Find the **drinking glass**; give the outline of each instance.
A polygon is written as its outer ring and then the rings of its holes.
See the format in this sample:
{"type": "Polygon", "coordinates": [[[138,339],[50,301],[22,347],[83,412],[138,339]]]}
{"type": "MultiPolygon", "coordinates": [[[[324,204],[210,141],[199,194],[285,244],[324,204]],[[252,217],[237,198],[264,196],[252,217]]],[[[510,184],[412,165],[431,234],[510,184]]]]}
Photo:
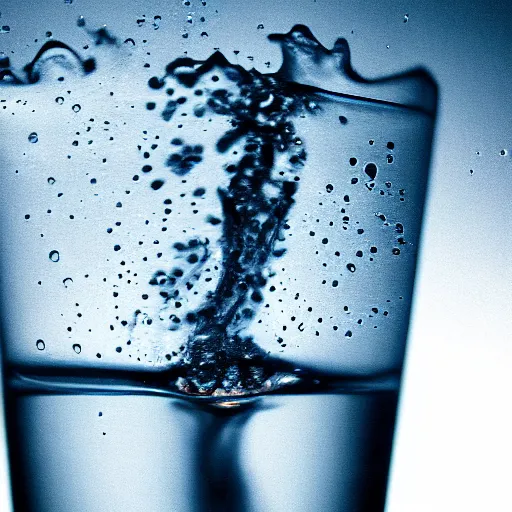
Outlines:
{"type": "MultiPolygon", "coordinates": [[[[17,511],[347,511],[383,511],[383,507],[410,310],[437,101],[436,84],[423,68],[373,80],[363,79],[351,64],[349,46],[328,6],[295,2],[184,2],[171,7],[155,1],[144,6],[91,2],[85,9],[68,1],[63,10],[43,6],[58,17],[60,33],[19,42],[13,57],[6,52],[0,62],[1,219],[0,302],[7,427],[14,506],[17,511]]],[[[25,13],[27,26],[45,13],[25,13]]]]}

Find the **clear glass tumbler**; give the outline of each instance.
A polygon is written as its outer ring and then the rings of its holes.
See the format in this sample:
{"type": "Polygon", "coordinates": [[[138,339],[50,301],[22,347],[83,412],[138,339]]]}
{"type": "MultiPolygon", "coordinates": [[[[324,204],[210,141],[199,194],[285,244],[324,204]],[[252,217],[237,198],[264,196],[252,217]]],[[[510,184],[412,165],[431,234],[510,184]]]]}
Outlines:
{"type": "Polygon", "coordinates": [[[349,46],[325,17],[320,30],[327,42],[308,27],[318,25],[318,7],[306,4],[296,25],[297,2],[281,2],[281,6],[184,1],[172,10],[157,3],[143,16],[133,7],[89,5],[84,17],[75,9],[62,18],[63,34],[32,43],[33,57],[22,64],[5,54],[0,62],[1,225],[0,294],[6,410],[13,496],[16,511],[343,511],[382,512],[409,318],[437,100],[436,84],[422,68],[376,80],[365,80],[351,67],[349,46]],[[109,28],[88,21],[102,19],[109,28]]]}

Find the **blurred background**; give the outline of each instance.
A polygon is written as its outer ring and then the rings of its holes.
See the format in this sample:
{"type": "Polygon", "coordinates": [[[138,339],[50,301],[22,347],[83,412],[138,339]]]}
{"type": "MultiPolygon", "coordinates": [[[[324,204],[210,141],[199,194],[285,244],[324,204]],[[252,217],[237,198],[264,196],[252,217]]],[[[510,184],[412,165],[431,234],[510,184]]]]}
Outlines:
{"type": "MultiPolygon", "coordinates": [[[[387,512],[512,510],[512,502],[508,490],[512,449],[512,414],[508,405],[508,390],[512,388],[512,276],[510,265],[512,246],[512,214],[509,197],[512,184],[512,103],[509,96],[512,79],[512,42],[509,28],[512,4],[506,2],[466,0],[448,2],[317,0],[298,2],[295,16],[279,2],[257,1],[261,22],[271,32],[305,22],[324,45],[330,47],[339,35],[348,38],[356,71],[370,79],[420,65],[428,68],[440,86],[440,101],[426,213],[388,501],[387,512]]],[[[70,41],[78,16],[83,14],[92,28],[105,24],[115,33],[126,34],[137,31],[136,16],[152,15],[175,16],[183,1],[133,1],[55,0],[24,2],[3,0],[0,10],[0,26],[10,29],[0,31],[0,47],[18,67],[32,59],[37,49],[33,39],[44,41],[49,30],[55,39],[70,41]]],[[[243,21],[233,18],[232,29],[236,28],[241,41],[241,55],[253,53],[255,43],[243,21]]],[[[4,445],[0,444],[1,510],[8,510],[8,492],[4,445]]],[[[234,9],[235,0],[209,0],[212,9],[234,9]]],[[[253,65],[264,69],[256,54],[253,65]]],[[[211,48],[218,46],[212,29],[211,48]]]]}

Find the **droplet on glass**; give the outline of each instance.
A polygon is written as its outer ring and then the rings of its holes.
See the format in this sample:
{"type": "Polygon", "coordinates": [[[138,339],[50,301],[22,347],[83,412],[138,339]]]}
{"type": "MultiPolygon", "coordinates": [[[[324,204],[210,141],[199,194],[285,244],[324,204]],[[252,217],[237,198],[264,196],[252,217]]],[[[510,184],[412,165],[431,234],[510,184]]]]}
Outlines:
{"type": "Polygon", "coordinates": [[[365,167],[364,172],[371,178],[369,179],[375,180],[377,173],[377,167],[375,163],[368,163],[365,167]]]}
{"type": "Polygon", "coordinates": [[[36,345],[37,349],[41,351],[45,349],[45,344],[43,340],[39,339],[38,341],[37,339],[36,345]]]}
{"type": "Polygon", "coordinates": [[[58,262],[60,258],[60,255],[58,251],[56,250],[52,250],[49,254],[49,259],[53,262],[58,262]]]}
{"type": "Polygon", "coordinates": [[[37,143],[38,141],[38,136],[36,132],[33,132],[29,134],[28,138],[29,142],[33,143],[37,143]]]}

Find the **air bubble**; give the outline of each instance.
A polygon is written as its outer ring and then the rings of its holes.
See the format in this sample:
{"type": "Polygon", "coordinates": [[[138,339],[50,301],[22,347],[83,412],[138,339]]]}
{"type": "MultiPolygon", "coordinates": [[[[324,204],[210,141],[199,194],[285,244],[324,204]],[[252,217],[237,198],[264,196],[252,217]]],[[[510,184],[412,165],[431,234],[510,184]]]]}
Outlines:
{"type": "Polygon", "coordinates": [[[80,111],[81,110],[81,106],[78,104],[76,104],[72,106],[72,110],[76,113],[80,111]]]}
{"type": "Polygon", "coordinates": [[[84,16],[79,16],[79,17],[77,21],[77,26],[80,27],[84,27],[85,25],[85,20],[84,16]]]}
{"type": "Polygon", "coordinates": [[[66,277],[63,281],[64,286],[67,288],[73,283],[73,279],[69,277],[67,279],[66,277]]]}
{"type": "Polygon", "coordinates": [[[40,339],[36,341],[36,346],[38,350],[43,351],[45,348],[45,342],[42,340],[40,339]]]}
{"type": "Polygon", "coordinates": [[[81,345],[79,344],[74,344],[72,347],[75,353],[80,354],[81,352],[81,345]]]}
{"type": "Polygon", "coordinates": [[[38,141],[38,136],[36,132],[31,132],[28,137],[28,141],[31,143],[37,143],[38,141]]]}
{"type": "Polygon", "coordinates": [[[49,254],[49,259],[53,262],[58,262],[60,259],[60,255],[58,251],[56,250],[52,250],[49,254]]]}
{"type": "Polygon", "coordinates": [[[407,23],[409,20],[409,16],[408,14],[404,14],[403,21],[405,23],[407,23]]]}
{"type": "Polygon", "coordinates": [[[47,177],[49,178],[47,180],[48,184],[53,185],[55,182],[56,181],[55,178],[51,177],[47,177]]]}
{"type": "Polygon", "coordinates": [[[356,266],[352,263],[350,263],[346,265],[347,269],[351,272],[354,273],[356,270],[356,266]]]}
{"type": "Polygon", "coordinates": [[[64,98],[59,96],[55,100],[57,104],[62,105],[64,102],[64,98]]]}
{"type": "Polygon", "coordinates": [[[342,125],[346,125],[348,122],[348,121],[347,117],[341,115],[340,117],[339,115],[339,120],[342,125]]]}

